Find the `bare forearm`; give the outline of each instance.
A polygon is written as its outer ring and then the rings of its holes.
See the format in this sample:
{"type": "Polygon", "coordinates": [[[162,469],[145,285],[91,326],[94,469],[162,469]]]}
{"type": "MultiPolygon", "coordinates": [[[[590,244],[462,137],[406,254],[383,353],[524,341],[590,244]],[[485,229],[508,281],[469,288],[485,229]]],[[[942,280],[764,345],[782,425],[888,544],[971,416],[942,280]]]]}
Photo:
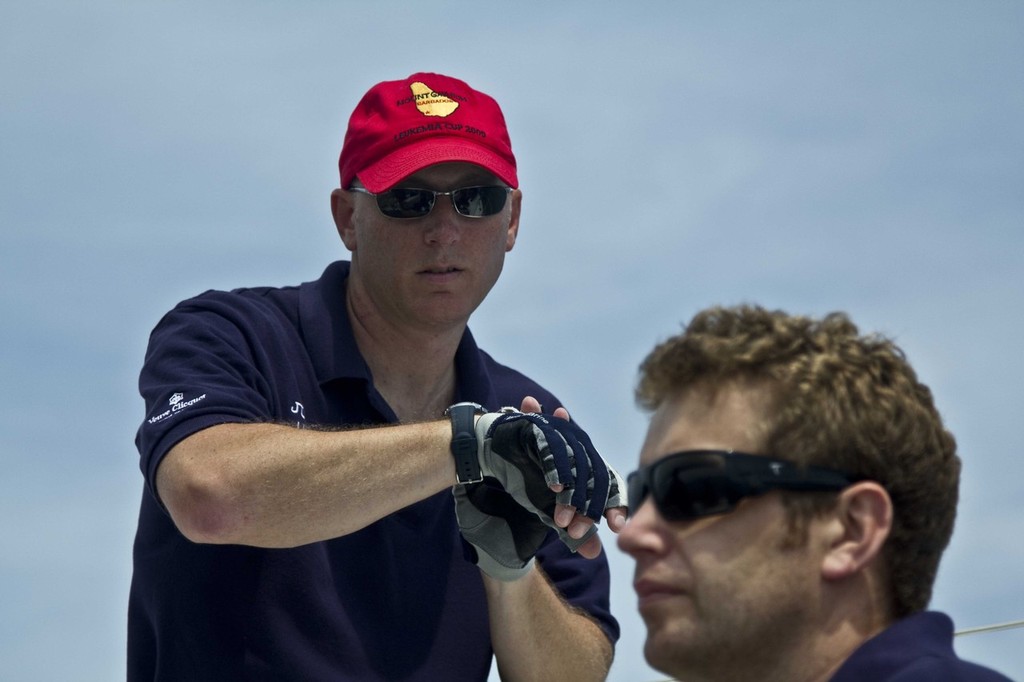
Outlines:
{"type": "Polygon", "coordinates": [[[557,680],[564,682],[605,680],[611,664],[613,652],[612,644],[597,624],[587,615],[574,609],[563,600],[538,567],[533,569],[528,575],[515,582],[500,582],[483,575],[488,601],[492,642],[502,679],[507,681],[534,680],[557,680]]]}
{"type": "Polygon", "coordinates": [[[225,424],[200,431],[175,446],[161,464],[157,476],[158,491],[180,530],[195,541],[277,547],[295,546],[347,534],[450,486],[456,475],[448,449],[450,430],[447,422],[438,422],[330,432],[297,429],[273,424],[225,424]]]}

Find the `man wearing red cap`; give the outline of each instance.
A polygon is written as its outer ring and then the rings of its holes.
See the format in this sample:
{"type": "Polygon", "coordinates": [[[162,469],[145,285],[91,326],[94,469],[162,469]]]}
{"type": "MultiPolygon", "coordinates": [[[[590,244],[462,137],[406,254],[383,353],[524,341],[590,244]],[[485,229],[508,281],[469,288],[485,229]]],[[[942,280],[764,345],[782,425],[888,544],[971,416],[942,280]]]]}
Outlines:
{"type": "Polygon", "coordinates": [[[339,163],[341,187],[330,196],[334,221],[352,260],[331,263],[319,279],[294,287],[209,291],[176,306],[154,329],[139,383],[148,411],[136,439],[146,484],[136,539],[129,610],[128,679],[486,680],[494,656],[505,679],[604,679],[619,629],[608,608],[608,566],[594,531],[603,516],[615,532],[625,523],[625,485],[552,393],[478,349],[467,325],[470,316],[495,283],[518,234],[521,194],[504,117],[495,100],[452,77],[423,73],[373,86],[351,115],[339,163]]]}

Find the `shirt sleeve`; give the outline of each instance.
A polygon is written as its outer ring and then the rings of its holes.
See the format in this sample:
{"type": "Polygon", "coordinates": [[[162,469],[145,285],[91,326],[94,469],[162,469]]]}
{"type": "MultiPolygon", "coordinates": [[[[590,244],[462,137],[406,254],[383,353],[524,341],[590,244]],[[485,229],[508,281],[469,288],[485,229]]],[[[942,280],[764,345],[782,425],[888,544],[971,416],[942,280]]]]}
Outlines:
{"type": "Polygon", "coordinates": [[[266,376],[260,370],[254,338],[257,327],[240,313],[237,303],[224,298],[230,294],[209,292],[202,296],[180,304],[160,321],[151,336],[139,382],[139,390],[145,401],[146,415],[136,435],[136,444],[140,454],[140,466],[148,487],[156,499],[155,474],[160,461],[176,443],[202,429],[221,423],[269,421],[272,417],[266,376]]]}

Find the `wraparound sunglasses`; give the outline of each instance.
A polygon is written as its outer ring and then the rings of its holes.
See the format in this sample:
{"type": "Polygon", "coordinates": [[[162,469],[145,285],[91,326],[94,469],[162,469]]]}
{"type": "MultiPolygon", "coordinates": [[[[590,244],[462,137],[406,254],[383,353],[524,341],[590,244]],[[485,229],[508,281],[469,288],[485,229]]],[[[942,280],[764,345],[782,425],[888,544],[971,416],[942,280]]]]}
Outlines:
{"type": "Polygon", "coordinates": [[[639,469],[628,476],[628,498],[630,515],[635,514],[648,495],[652,496],[658,512],[668,521],[681,521],[730,512],[746,497],[760,495],[772,490],[815,491],[839,491],[861,479],[836,470],[812,466],[802,467],[788,461],[768,456],[717,450],[694,450],[670,454],[648,466],[639,469]]]}
{"type": "Polygon", "coordinates": [[[498,214],[504,207],[508,196],[513,189],[503,186],[477,186],[461,188],[445,192],[414,188],[395,188],[379,193],[374,193],[362,187],[354,186],[349,191],[366,194],[375,197],[380,212],[387,217],[399,219],[411,219],[424,217],[430,213],[434,206],[438,196],[449,196],[457,213],[467,218],[481,218],[498,214]]]}

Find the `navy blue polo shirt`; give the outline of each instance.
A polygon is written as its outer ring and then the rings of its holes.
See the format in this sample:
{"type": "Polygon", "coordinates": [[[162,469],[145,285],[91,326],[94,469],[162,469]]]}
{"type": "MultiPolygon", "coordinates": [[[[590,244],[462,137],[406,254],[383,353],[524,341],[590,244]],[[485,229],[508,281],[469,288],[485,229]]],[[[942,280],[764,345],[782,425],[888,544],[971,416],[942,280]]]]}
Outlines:
{"type": "MultiPolygon", "coordinates": [[[[344,303],[349,262],[336,262],[316,281],[293,287],[210,291],[177,305],[154,329],[139,382],[147,413],[136,437],[145,482],[135,546],[128,624],[128,679],[133,680],[486,680],[492,657],[485,595],[479,570],[465,558],[450,492],[446,490],[347,536],[290,549],[194,544],[181,535],[156,497],[155,473],[163,456],[181,439],[211,425],[230,422],[276,422],[305,428],[394,423],[398,419],[374,387],[368,367],[357,349],[344,303]]],[[[500,364],[478,348],[467,329],[456,352],[457,401],[471,400],[492,408],[518,404],[525,395],[537,396],[548,412],[561,404],[553,395],[525,376],[500,364]]],[[[567,602],[590,613],[614,642],[619,627],[609,611],[609,574],[605,555],[591,561],[568,552],[552,532],[537,560],[567,602]]]]}
{"type": "Polygon", "coordinates": [[[832,678],[830,682],[862,682],[867,679],[876,682],[939,682],[944,680],[962,682],[1010,682],[1009,678],[988,668],[959,659],[953,648],[953,623],[947,615],[934,611],[917,613],[896,622],[855,650],[832,678]]]}

